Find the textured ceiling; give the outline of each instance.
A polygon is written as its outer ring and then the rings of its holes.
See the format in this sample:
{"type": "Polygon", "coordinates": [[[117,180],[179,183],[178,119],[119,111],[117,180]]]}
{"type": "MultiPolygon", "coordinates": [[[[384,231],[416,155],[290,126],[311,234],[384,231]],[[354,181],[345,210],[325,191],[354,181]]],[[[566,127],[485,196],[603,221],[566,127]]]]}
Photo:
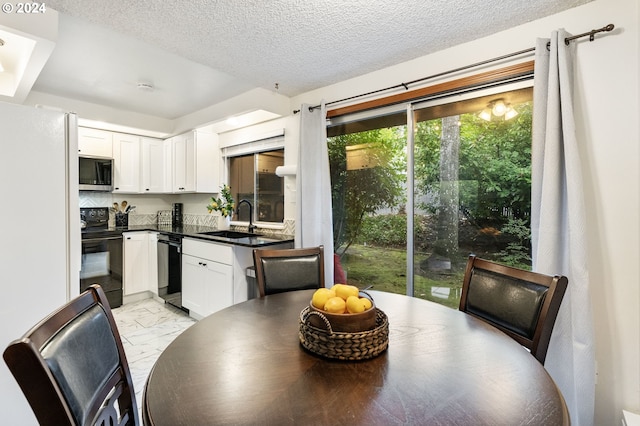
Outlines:
{"type": "Polygon", "coordinates": [[[34,85],[34,90],[130,111],[134,111],[168,119],[173,119],[222,101],[251,89],[256,86],[210,67],[203,65],[139,40],[80,19],[60,14],[58,40],[52,55],[34,85]],[[154,91],[142,91],[137,88],[139,83],[153,84],[154,91]]]}
{"type": "Polygon", "coordinates": [[[292,96],[447,48],[586,3],[592,0],[407,0],[400,1],[356,0],[216,0],[198,0],[175,2],[163,0],[132,1],[127,0],[48,0],[46,6],[61,12],[61,38],[35,89],[51,93],[75,90],[74,95],[106,104],[113,102],[133,110],[171,118],[199,109],[208,101],[209,105],[254,87],[262,87],[273,91],[276,82],[282,95],[292,96]],[[161,98],[132,106],[125,87],[134,84],[136,79],[148,78],[158,88],[164,83],[169,90],[171,79],[188,79],[191,87],[183,90],[183,95],[195,96],[199,85],[205,99],[179,99],[174,91],[176,106],[160,108],[161,98]],[[62,54],[65,49],[74,50],[73,44],[84,44],[86,69],[75,71],[68,65],[74,58],[62,54]],[[75,80],[76,87],[56,88],[64,74],[75,80]],[[108,80],[110,72],[129,79],[126,83],[108,80]],[[130,76],[122,75],[122,68],[136,69],[130,76]],[[90,66],[89,61],[100,64],[102,73],[90,66]],[[103,27],[91,32],[88,22],[103,27]]]}

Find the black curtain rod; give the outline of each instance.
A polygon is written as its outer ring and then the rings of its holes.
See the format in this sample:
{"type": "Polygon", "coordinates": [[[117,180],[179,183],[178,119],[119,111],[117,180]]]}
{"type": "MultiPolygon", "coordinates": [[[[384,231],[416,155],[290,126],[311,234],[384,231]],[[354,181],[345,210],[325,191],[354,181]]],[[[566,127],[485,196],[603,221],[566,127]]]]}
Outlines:
{"type": "MultiPolygon", "coordinates": [[[[526,49],[490,59],[461,67],[432,75],[411,81],[384,88],[326,103],[324,105],[330,105],[364,97],[395,89],[403,88],[409,90],[408,86],[414,84],[446,75],[488,64],[535,51],[535,47],[526,49]]],[[[599,29],[595,29],[588,32],[565,38],[564,43],[568,46],[572,40],[578,39],[584,37],[589,36],[589,41],[595,41],[595,34],[602,32],[610,32],[615,28],[613,24],[609,24],[599,29]]],[[[310,106],[309,111],[319,108],[322,105],[310,106]]],[[[301,110],[294,110],[293,113],[296,114],[301,110]]],[[[549,49],[550,42],[547,46],[549,49]]]]}

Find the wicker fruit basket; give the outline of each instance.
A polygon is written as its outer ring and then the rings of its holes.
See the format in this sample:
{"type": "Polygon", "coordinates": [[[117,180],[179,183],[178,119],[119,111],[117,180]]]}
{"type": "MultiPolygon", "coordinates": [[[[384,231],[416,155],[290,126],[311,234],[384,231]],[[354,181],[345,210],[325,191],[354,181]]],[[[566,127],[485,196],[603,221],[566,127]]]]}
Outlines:
{"type": "Polygon", "coordinates": [[[341,332],[333,330],[331,323],[325,314],[317,310],[312,310],[311,306],[307,306],[300,312],[300,320],[299,337],[301,345],[309,351],[326,358],[342,360],[363,360],[373,358],[379,355],[387,349],[389,332],[387,315],[376,307],[371,308],[375,313],[375,327],[369,330],[341,332]],[[310,317],[319,317],[325,327],[320,328],[311,324],[310,317]]]}

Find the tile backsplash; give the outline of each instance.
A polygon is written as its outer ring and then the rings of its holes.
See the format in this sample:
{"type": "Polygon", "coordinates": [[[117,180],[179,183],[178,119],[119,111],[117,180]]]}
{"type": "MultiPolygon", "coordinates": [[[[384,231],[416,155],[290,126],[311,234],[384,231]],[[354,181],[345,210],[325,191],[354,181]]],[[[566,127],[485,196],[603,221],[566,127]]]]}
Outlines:
{"type": "MultiPolygon", "coordinates": [[[[128,216],[128,225],[171,224],[171,210],[174,202],[184,203],[183,224],[190,225],[208,226],[214,228],[218,228],[218,216],[207,212],[206,207],[212,194],[191,194],[169,195],[158,194],[157,196],[146,194],[142,195],[134,194],[115,194],[107,192],[101,192],[79,191],[79,207],[111,207],[116,202],[120,204],[123,200],[127,200],[128,205],[136,206],[135,210],[131,211],[128,216]]],[[[282,229],[258,228],[257,233],[269,235],[295,235],[295,220],[285,220],[282,229]]],[[[110,213],[110,226],[115,226],[115,213],[110,213]]],[[[241,231],[246,231],[247,227],[232,226],[232,228],[241,231]]]]}

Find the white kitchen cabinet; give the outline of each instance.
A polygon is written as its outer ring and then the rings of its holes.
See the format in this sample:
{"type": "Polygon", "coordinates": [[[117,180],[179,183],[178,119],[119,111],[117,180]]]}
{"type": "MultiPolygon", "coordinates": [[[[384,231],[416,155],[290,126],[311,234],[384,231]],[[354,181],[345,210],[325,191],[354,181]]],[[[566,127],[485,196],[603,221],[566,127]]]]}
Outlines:
{"type": "Polygon", "coordinates": [[[171,155],[171,170],[165,175],[170,175],[171,183],[171,188],[170,192],[177,193],[189,192],[210,193],[218,192],[220,188],[222,165],[222,160],[218,142],[218,138],[216,134],[199,131],[191,131],[166,140],[165,149],[169,148],[171,155]]]}
{"type": "Polygon", "coordinates": [[[79,127],[78,131],[79,135],[79,154],[114,158],[114,193],[217,193],[220,189],[221,176],[223,163],[217,134],[195,130],[164,140],[96,129],[79,127]]]}
{"type": "Polygon", "coordinates": [[[172,193],[173,177],[173,138],[171,138],[164,141],[163,147],[164,151],[164,181],[163,185],[165,193],[172,193]]]}
{"type": "MultiPolygon", "coordinates": [[[[248,300],[248,290],[246,276],[246,268],[253,265],[252,247],[224,244],[185,237],[182,244],[182,305],[189,310],[191,316],[197,320],[234,304],[248,300]]],[[[291,241],[285,243],[269,246],[269,248],[290,248],[294,245],[291,241]]]]}
{"type": "Polygon", "coordinates": [[[114,193],[140,193],[140,137],[135,135],[113,133],[113,140],[114,176],[114,193]]]}
{"type": "Polygon", "coordinates": [[[219,192],[221,183],[222,161],[222,156],[219,147],[218,138],[217,134],[195,131],[196,163],[196,192],[203,193],[215,193],[219,192]]]}
{"type": "Polygon", "coordinates": [[[142,158],[141,171],[141,183],[140,192],[147,193],[159,193],[170,192],[170,186],[166,184],[168,180],[166,178],[169,172],[166,168],[165,149],[165,140],[143,137],[141,140],[141,154],[142,158]]]}
{"type": "Polygon", "coordinates": [[[182,307],[189,309],[190,316],[199,319],[203,318],[207,309],[206,306],[207,292],[206,277],[202,265],[202,259],[193,256],[187,255],[183,253],[182,258],[182,307]]]}
{"type": "Polygon", "coordinates": [[[232,305],[233,301],[232,287],[228,284],[232,278],[232,266],[223,264],[213,261],[183,254],[182,259],[183,274],[182,293],[182,306],[188,309],[193,318],[199,319],[232,305]]]}
{"type": "Polygon", "coordinates": [[[145,231],[143,232],[127,232],[123,233],[123,257],[124,261],[123,270],[123,290],[124,296],[127,296],[149,290],[149,271],[150,267],[149,256],[149,233],[145,231]]]}
{"type": "Polygon", "coordinates": [[[111,158],[113,156],[112,133],[107,131],[97,129],[82,127],[78,127],[78,151],[79,155],[94,156],[111,158]]]}
{"type": "Polygon", "coordinates": [[[199,319],[232,305],[234,301],[233,245],[219,244],[184,238],[182,248],[182,305],[189,310],[190,315],[194,318],[199,319]]]}
{"type": "Polygon", "coordinates": [[[173,192],[195,192],[196,188],[196,160],[195,139],[194,132],[189,132],[172,138],[173,150],[173,181],[172,188],[173,192]]]}

